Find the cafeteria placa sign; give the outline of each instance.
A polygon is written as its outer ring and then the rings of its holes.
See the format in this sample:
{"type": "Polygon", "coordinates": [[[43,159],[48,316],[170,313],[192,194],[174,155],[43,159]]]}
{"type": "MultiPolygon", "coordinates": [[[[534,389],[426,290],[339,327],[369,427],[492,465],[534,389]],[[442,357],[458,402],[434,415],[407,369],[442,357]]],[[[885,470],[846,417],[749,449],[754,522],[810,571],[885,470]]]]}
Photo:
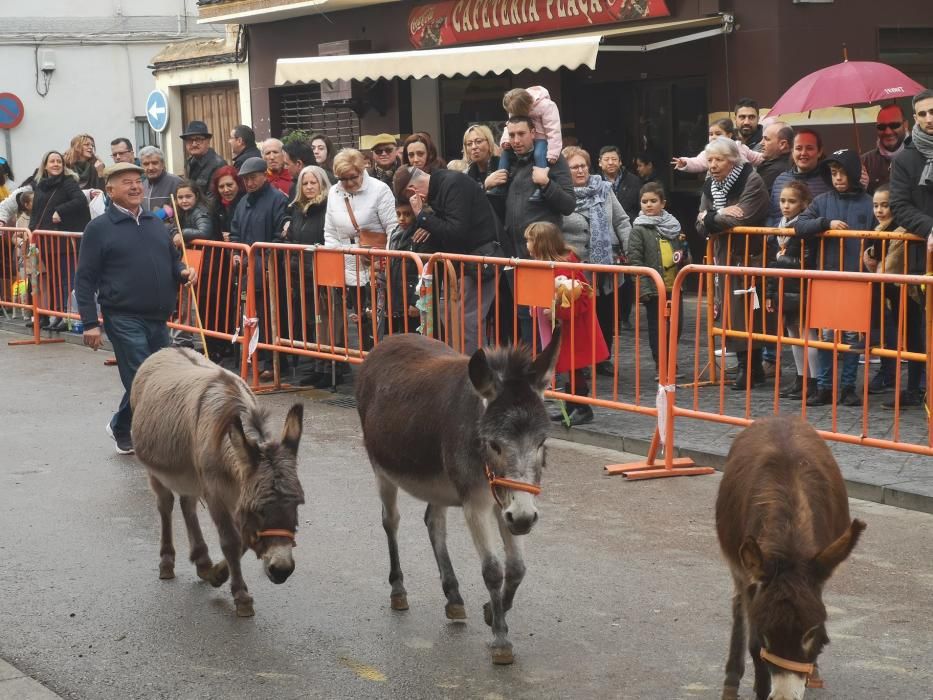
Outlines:
{"type": "Polygon", "coordinates": [[[665,0],[445,0],[416,7],[410,12],[408,24],[411,44],[417,48],[433,48],[505,38],[583,28],[620,22],[643,20],[671,16],[665,0]]]}

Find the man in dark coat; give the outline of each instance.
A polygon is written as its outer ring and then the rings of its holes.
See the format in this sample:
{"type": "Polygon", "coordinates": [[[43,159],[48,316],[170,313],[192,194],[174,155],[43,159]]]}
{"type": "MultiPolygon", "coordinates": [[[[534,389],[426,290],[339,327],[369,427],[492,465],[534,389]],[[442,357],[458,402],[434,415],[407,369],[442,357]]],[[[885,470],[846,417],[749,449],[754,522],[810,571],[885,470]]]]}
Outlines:
{"type": "Polygon", "coordinates": [[[789,170],[791,166],[790,153],[794,135],[793,129],[786,122],[773,122],[764,129],[760,146],[764,159],[755,169],[764,182],[769,193],[778,175],[789,170]]]}
{"type": "Polygon", "coordinates": [[[735,122],[741,142],[751,150],[760,150],[759,145],[763,136],[763,130],[759,122],[760,108],[758,102],[749,98],[740,98],[737,102],[735,108],[735,122]]]}
{"type": "Polygon", "coordinates": [[[559,156],[556,162],[548,168],[535,167],[533,161],[534,129],[530,118],[516,116],[509,119],[507,125],[509,140],[516,158],[509,171],[502,169],[497,170],[487,177],[485,185],[488,190],[498,186],[508,186],[505,201],[505,224],[507,240],[502,244],[508,254],[523,258],[529,258],[523,232],[533,222],[548,221],[560,227],[563,217],[573,212],[576,204],[569,168],[563,156],[559,156]],[[540,189],[541,199],[531,200],[532,195],[540,189]]]}
{"type": "Polygon", "coordinates": [[[255,157],[263,157],[256,142],[255,134],[252,128],[246,125],[241,124],[234,127],[231,131],[231,135],[228,141],[231,147],[231,151],[234,157],[232,162],[233,166],[239,170],[248,158],[255,157]]]}
{"type": "Polygon", "coordinates": [[[639,175],[626,169],[623,163],[619,148],[614,145],[608,145],[600,148],[598,164],[602,178],[612,184],[613,192],[632,222],[640,213],[640,189],[644,183],[639,175]]]}
{"type": "MultiPolygon", "coordinates": [[[[913,97],[913,104],[915,123],[911,135],[911,140],[895,158],[891,169],[890,190],[890,203],[896,222],[907,230],[927,239],[927,245],[908,245],[908,273],[923,274],[926,270],[926,253],[933,252],[933,90],[928,89],[913,97]]],[[[907,330],[907,350],[923,353],[925,331],[932,319],[924,319],[923,302],[908,294],[906,326],[907,330]]],[[[908,362],[906,387],[899,398],[900,407],[921,405],[921,382],[924,366],[923,362],[908,362]]],[[[882,405],[893,409],[894,401],[882,405]]]]}
{"type": "Polygon", "coordinates": [[[862,163],[868,175],[868,185],[866,189],[869,194],[873,194],[879,185],[889,183],[893,159],[903,150],[909,127],[901,108],[896,104],[881,107],[876,117],[876,128],[878,135],[876,147],[861,156],[862,163]]]}
{"type": "Polygon", "coordinates": [[[217,168],[227,165],[225,161],[211,146],[212,135],[203,121],[191,121],[182,136],[187,156],[185,163],[185,178],[198,185],[205,198],[213,202],[213,196],[210,190],[210,183],[214,172],[217,168]]]}
{"type": "Polygon", "coordinates": [[[91,221],[84,231],[76,277],[75,294],[84,330],[83,343],[96,351],[103,345],[95,298],[100,307],[105,330],[115,353],[121,380],[125,390],[118,410],[105,428],[114,440],[118,454],[132,454],[134,450],[130,432],[132,416],[129,400],[132,383],[139,366],[153,353],[171,344],[166,322],[176,308],[178,285],[196,282],[196,271],[184,264],[160,220],[141,206],[143,198],[142,168],[130,163],[118,163],[105,171],[106,187],[111,203],[104,214],[91,221]]]}
{"type": "MultiPolygon", "coordinates": [[[[414,226],[418,229],[413,239],[417,244],[428,241],[437,252],[500,257],[504,255],[498,243],[498,220],[485,194],[467,174],[443,169],[428,174],[417,168],[409,168],[396,176],[396,198],[408,198],[416,217],[414,226]]],[[[477,272],[475,266],[466,265],[462,288],[464,308],[464,352],[471,355],[478,347],[478,317],[484,320],[495,297],[495,276],[492,270],[484,276],[480,274],[480,292],[483,308],[478,309],[477,272]]]]}

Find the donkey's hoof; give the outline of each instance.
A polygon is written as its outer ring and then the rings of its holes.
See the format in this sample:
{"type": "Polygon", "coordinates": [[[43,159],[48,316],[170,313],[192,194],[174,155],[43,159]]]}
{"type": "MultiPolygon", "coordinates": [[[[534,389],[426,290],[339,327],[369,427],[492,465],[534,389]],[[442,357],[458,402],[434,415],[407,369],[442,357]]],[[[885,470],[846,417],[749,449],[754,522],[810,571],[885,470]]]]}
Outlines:
{"type": "Polygon", "coordinates": [[[511,665],[514,661],[514,655],[511,646],[507,647],[494,647],[492,650],[492,662],[496,665],[511,665]]]}
{"type": "Polygon", "coordinates": [[[218,588],[222,586],[229,578],[229,570],[226,561],[222,561],[212,567],[207,578],[205,578],[213,587],[218,588]]]}
{"type": "Polygon", "coordinates": [[[487,601],[483,606],[483,614],[484,620],[487,626],[492,626],[492,617],[491,604],[487,601]]]}
{"type": "Polygon", "coordinates": [[[739,696],[738,691],[738,687],[732,686],[724,686],[722,693],[721,700],[738,700],[739,696]]]}
{"type": "Polygon", "coordinates": [[[236,613],[237,617],[251,617],[255,615],[253,604],[251,600],[247,601],[235,601],[236,609],[236,613]]]}
{"type": "Polygon", "coordinates": [[[392,609],[398,611],[405,611],[409,609],[409,606],[406,594],[398,594],[390,596],[390,604],[392,609]]]}
{"type": "Polygon", "coordinates": [[[162,580],[169,580],[175,578],[174,569],[173,565],[164,563],[160,563],[159,568],[159,578],[162,580]]]}
{"type": "Polygon", "coordinates": [[[445,606],[446,617],[451,620],[462,620],[466,619],[465,609],[463,604],[452,604],[448,603],[445,606]]]}

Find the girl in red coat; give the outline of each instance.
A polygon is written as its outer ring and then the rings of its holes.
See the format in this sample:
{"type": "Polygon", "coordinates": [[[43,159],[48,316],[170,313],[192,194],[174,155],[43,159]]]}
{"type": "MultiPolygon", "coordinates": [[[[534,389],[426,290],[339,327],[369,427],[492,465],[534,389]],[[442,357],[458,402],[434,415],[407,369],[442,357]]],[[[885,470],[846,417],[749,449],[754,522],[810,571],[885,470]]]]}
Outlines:
{"type": "MultiPolygon", "coordinates": [[[[590,393],[588,369],[609,357],[609,352],[596,319],[593,290],[582,271],[556,266],[554,270],[555,284],[555,298],[551,308],[541,310],[546,323],[555,323],[559,321],[562,325],[562,340],[555,371],[573,373],[573,391],[581,397],[590,393]]],[[[566,245],[559,230],[553,223],[538,222],[528,226],[524,234],[528,250],[533,259],[546,261],[572,263],[580,262],[572,250],[566,245]]],[[[594,418],[590,404],[574,403],[568,415],[562,411],[551,416],[552,420],[566,422],[569,427],[591,422],[594,418]]]]}

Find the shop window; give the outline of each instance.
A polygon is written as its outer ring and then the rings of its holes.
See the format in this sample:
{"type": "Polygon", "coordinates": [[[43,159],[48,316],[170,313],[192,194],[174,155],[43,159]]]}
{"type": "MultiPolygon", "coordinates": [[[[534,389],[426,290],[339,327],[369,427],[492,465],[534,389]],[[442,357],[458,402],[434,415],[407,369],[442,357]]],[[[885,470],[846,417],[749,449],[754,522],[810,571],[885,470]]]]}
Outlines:
{"type": "Polygon", "coordinates": [[[323,132],[332,139],[337,148],[359,148],[360,138],[359,116],[349,107],[324,103],[321,99],[320,86],[316,84],[281,90],[277,92],[278,108],[276,113],[277,121],[273,121],[273,133],[281,134],[287,130],[301,129],[312,132],[323,132]]]}
{"type": "Polygon", "coordinates": [[[135,119],[135,150],[138,154],[139,149],[145,146],[155,146],[161,148],[161,134],[151,129],[146,116],[137,116],[135,119]]]}
{"type": "Polygon", "coordinates": [[[502,97],[509,89],[525,83],[517,82],[512,74],[500,76],[476,76],[464,78],[444,78],[439,81],[439,92],[443,137],[439,147],[444,158],[462,158],[462,136],[468,125],[484,124],[490,127],[495,137],[499,137],[506,118],[502,105],[502,97]]]}
{"type": "Polygon", "coordinates": [[[933,27],[920,28],[914,27],[905,27],[901,28],[879,28],[879,61],[896,67],[918,82],[929,87],[933,85],[933,27]]]}

